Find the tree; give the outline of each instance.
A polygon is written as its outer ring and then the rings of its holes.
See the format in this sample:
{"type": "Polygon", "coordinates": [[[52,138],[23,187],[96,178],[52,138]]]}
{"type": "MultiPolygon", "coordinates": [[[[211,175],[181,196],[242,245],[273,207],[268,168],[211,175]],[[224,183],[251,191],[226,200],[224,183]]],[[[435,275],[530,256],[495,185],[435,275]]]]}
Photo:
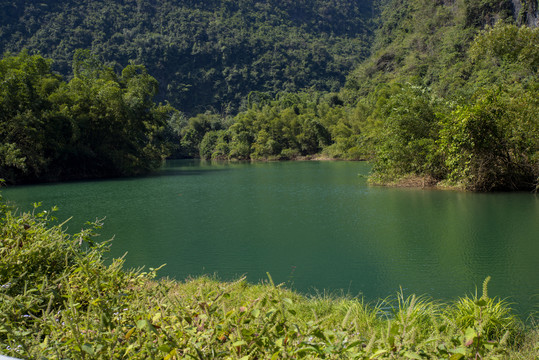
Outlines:
{"type": "Polygon", "coordinates": [[[439,177],[438,161],[435,155],[435,144],[438,134],[438,122],[436,114],[440,105],[439,101],[431,95],[429,89],[410,85],[395,85],[388,89],[381,89],[373,116],[378,118],[376,127],[372,129],[375,140],[376,157],[373,171],[381,181],[396,180],[407,175],[439,177]]]}
{"type": "Polygon", "coordinates": [[[59,131],[55,133],[48,130],[52,127],[61,126],[62,119],[56,117],[53,104],[49,98],[60,87],[60,78],[52,73],[50,69],[51,62],[38,55],[30,55],[24,51],[17,55],[6,55],[0,62],[0,152],[3,156],[0,162],[0,177],[10,182],[21,177],[33,177],[38,176],[45,172],[53,159],[55,150],[54,146],[58,138],[62,137],[63,133],[59,131]]]}
{"type": "Polygon", "coordinates": [[[538,158],[539,148],[539,120],[536,111],[538,107],[537,91],[532,94],[524,92],[518,94],[499,91],[487,91],[479,96],[473,104],[458,107],[443,122],[439,141],[440,151],[447,167],[450,181],[463,184],[468,189],[478,191],[532,189],[537,187],[539,174],[538,158]]]}
{"type": "Polygon", "coordinates": [[[26,51],[16,56],[6,55],[0,62],[0,136],[0,152],[4,155],[0,163],[0,176],[11,182],[36,181],[141,174],[158,167],[169,149],[165,136],[167,120],[175,111],[168,105],[158,105],[153,102],[158,86],[156,80],[148,75],[144,67],[132,65],[126,66],[121,76],[117,76],[111,69],[104,66],[90,52],[82,51],[76,54],[73,79],[68,83],[63,82],[60,77],[51,72],[51,62],[38,55],[30,56],[26,51]]]}

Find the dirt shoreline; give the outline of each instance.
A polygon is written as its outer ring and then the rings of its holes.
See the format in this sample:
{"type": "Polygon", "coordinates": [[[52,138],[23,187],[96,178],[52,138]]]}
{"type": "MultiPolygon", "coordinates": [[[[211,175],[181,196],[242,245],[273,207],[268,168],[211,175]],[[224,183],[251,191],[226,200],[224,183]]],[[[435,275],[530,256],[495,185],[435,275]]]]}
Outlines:
{"type": "Polygon", "coordinates": [[[436,190],[466,191],[468,191],[461,185],[450,185],[443,181],[439,181],[429,176],[408,175],[397,180],[389,181],[383,181],[375,179],[369,178],[369,184],[375,186],[381,186],[401,188],[416,188],[436,190]]]}

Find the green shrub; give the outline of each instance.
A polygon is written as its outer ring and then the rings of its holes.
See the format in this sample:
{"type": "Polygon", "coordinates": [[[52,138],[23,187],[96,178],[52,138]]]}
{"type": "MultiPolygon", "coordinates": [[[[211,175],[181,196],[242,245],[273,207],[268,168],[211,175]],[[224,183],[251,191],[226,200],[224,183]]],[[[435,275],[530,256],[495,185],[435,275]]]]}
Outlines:
{"type": "Polygon", "coordinates": [[[505,301],[500,299],[488,297],[487,287],[491,277],[488,277],[483,284],[483,293],[481,297],[478,297],[477,293],[470,297],[468,296],[459,299],[452,307],[448,308],[447,313],[448,318],[453,319],[458,328],[462,330],[469,328],[476,328],[484,336],[489,340],[500,340],[508,333],[516,334],[520,325],[518,320],[512,312],[509,304],[505,301]]]}

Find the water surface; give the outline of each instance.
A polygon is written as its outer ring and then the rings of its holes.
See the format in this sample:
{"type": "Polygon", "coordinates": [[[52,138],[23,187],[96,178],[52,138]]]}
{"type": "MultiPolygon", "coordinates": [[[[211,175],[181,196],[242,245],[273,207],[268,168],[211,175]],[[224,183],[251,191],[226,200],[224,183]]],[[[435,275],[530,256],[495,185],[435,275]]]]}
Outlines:
{"type": "Polygon", "coordinates": [[[424,294],[439,299],[452,299],[474,292],[488,274],[492,276],[488,293],[516,302],[515,308],[524,314],[538,309],[539,279],[539,199],[528,193],[477,194],[449,191],[371,187],[361,175],[368,175],[369,164],[354,162],[292,162],[211,164],[194,161],[169,161],[159,173],[151,177],[14,187],[3,190],[3,197],[17,203],[21,209],[28,209],[34,201],[42,201],[45,207],[59,206],[57,215],[61,220],[73,216],[68,231],[77,232],[85,221],[106,217],[102,238],[114,237],[111,256],[118,257],[127,252],[127,267],[155,267],[166,264],[159,274],[181,279],[202,274],[217,274],[221,279],[230,280],[245,274],[251,282],[259,282],[269,272],[276,282],[283,282],[302,292],[340,292],[375,299],[394,294],[401,286],[406,293],[424,294]]]}

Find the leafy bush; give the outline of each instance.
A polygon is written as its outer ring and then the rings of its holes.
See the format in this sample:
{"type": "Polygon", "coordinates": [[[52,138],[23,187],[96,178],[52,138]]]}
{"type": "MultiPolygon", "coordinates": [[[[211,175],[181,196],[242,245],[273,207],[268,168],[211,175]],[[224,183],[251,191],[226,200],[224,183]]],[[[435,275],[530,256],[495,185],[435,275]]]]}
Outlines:
{"type": "Polygon", "coordinates": [[[474,104],[457,108],[442,123],[438,144],[449,173],[448,177],[450,181],[463,183],[469,189],[482,191],[501,190],[534,189],[538,175],[537,154],[539,150],[539,140],[536,135],[539,130],[539,119],[536,112],[537,106],[531,91],[520,91],[510,92],[498,90],[481,94],[474,104]]]}

